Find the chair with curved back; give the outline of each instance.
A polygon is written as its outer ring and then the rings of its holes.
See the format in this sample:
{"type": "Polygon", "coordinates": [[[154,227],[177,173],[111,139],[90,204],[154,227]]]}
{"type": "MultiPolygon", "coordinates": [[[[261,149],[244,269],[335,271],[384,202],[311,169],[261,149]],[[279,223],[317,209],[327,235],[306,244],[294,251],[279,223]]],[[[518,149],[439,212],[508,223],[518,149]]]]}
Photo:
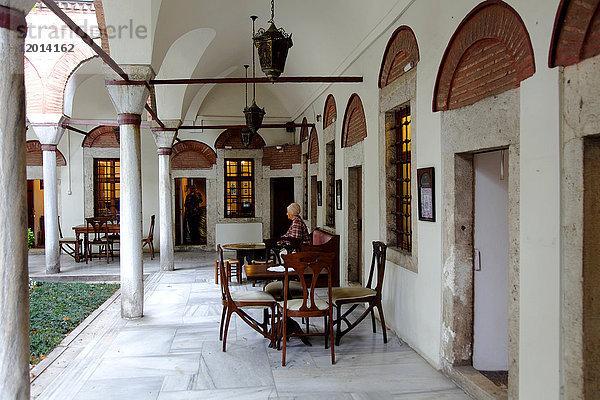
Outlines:
{"type": "Polygon", "coordinates": [[[223,250],[220,245],[217,246],[218,254],[218,262],[221,281],[221,289],[222,303],[223,307],[220,326],[219,339],[223,341],[223,352],[226,352],[226,343],[230,319],[232,314],[235,313],[246,323],[256,331],[271,341],[272,346],[275,342],[275,311],[276,301],[271,295],[265,292],[257,290],[230,292],[227,272],[223,258],[223,250]],[[265,318],[262,324],[257,321],[244,310],[246,309],[263,309],[265,318]],[[270,310],[271,322],[271,329],[269,330],[267,325],[267,310],[270,310]]]}
{"type": "Polygon", "coordinates": [[[151,222],[149,230],[148,236],[144,238],[142,238],[142,249],[147,245],[149,245],[151,256],[151,260],[153,260],[154,256],[153,236],[155,223],[155,215],[151,215],[151,222]]]}
{"type": "Polygon", "coordinates": [[[298,336],[310,336],[321,335],[325,337],[325,348],[328,348],[328,336],[331,341],[331,356],[332,364],[335,364],[332,296],[331,275],[330,270],[335,254],[319,252],[299,252],[291,254],[283,255],[285,271],[284,286],[284,297],[283,302],[278,303],[281,329],[281,338],[283,342],[282,367],[286,362],[286,343],[288,335],[287,328],[288,318],[296,317],[307,318],[324,316],[324,332],[320,333],[308,332],[297,332],[292,334],[298,336]],[[289,284],[290,273],[293,267],[293,274],[297,275],[302,287],[302,298],[290,299],[289,284]],[[322,273],[327,273],[328,278],[327,301],[316,298],[315,288],[317,287],[317,280],[322,273]]]}
{"type": "Polygon", "coordinates": [[[106,262],[109,263],[109,258],[112,254],[112,242],[109,238],[108,223],[108,218],[104,217],[88,217],[86,220],[88,234],[86,236],[87,239],[85,243],[86,249],[86,264],[88,263],[88,259],[93,258],[106,258],[106,262]],[[93,251],[94,247],[98,247],[98,253],[93,251]]]}
{"type": "Polygon", "coordinates": [[[385,243],[378,241],[373,241],[373,253],[369,276],[366,287],[355,287],[339,288],[333,289],[333,303],[336,308],[337,313],[336,322],[337,327],[336,336],[336,345],[339,345],[341,337],[356,327],[370,312],[372,321],[373,333],[376,333],[376,326],[375,321],[374,308],[377,307],[382,325],[384,343],[387,343],[387,336],[384,316],[381,301],[381,294],[385,269],[386,255],[386,251],[387,247],[385,243]],[[349,321],[349,316],[357,307],[361,303],[367,303],[365,311],[353,322],[349,321]],[[375,289],[371,289],[375,266],[377,266],[377,284],[375,289]],[[342,306],[346,304],[351,304],[351,307],[342,314],[342,306]],[[342,331],[341,326],[342,321],[346,323],[346,328],[342,331]]]}

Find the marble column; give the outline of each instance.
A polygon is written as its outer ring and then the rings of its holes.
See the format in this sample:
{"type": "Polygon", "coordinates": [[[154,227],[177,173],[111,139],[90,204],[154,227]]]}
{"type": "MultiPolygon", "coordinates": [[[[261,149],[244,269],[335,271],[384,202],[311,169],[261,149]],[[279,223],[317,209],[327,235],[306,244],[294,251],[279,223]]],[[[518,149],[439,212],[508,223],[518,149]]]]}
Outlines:
{"type": "Polygon", "coordinates": [[[160,252],[160,262],[161,270],[166,271],[174,271],[174,232],[172,202],[173,194],[171,180],[171,153],[174,140],[177,135],[177,129],[181,125],[181,121],[163,121],[165,128],[158,127],[152,129],[155,141],[158,149],[159,167],[159,206],[160,252]]]}
{"type": "Polygon", "coordinates": [[[29,307],[28,284],[26,166],[25,160],[26,150],[24,67],[24,41],[26,29],[25,13],[33,7],[35,0],[0,0],[0,104],[0,189],[0,369],[0,399],[29,399],[29,307]]]}
{"type": "Polygon", "coordinates": [[[64,128],[62,126],[63,116],[50,116],[41,115],[29,117],[30,122],[33,129],[42,144],[43,158],[44,198],[44,218],[46,273],[51,274],[60,273],[60,255],[58,221],[57,159],[56,156],[57,146],[64,132],[64,128]],[[37,122],[41,120],[46,122],[37,122]]]}
{"type": "Polygon", "coordinates": [[[153,78],[155,74],[150,65],[125,65],[121,68],[129,75],[130,81],[126,82],[111,70],[106,70],[107,79],[106,84],[110,97],[117,112],[120,129],[120,264],[121,290],[121,316],[125,319],[134,319],[143,317],[143,257],[141,244],[142,236],[142,203],[141,180],[141,156],[140,133],[141,115],[149,95],[149,89],[144,83],[153,78]]]}

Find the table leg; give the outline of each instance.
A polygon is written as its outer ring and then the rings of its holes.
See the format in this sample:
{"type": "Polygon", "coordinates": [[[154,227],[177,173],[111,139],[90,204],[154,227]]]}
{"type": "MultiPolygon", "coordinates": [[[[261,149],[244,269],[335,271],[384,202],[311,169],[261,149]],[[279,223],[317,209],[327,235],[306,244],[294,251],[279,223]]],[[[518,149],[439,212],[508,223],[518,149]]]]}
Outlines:
{"type": "Polygon", "coordinates": [[[76,263],[80,262],[80,260],[79,253],[80,255],[79,240],[80,234],[77,232],[76,231],[75,254],[75,261],[76,263]]]}

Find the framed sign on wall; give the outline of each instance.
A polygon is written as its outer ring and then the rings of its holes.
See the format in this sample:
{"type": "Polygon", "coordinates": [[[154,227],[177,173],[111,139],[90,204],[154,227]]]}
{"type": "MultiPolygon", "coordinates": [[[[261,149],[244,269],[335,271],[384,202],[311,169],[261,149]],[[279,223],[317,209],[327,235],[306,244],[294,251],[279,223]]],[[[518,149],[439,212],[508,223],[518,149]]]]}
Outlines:
{"type": "Polygon", "coordinates": [[[318,206],[322,206],[322,181],[317,181],[317,195],[316,193],[317,199],[317,204],[318,206]]]}
{"type": "Polygon", "coordinates": [[[434,169],[432,166],[427,168],[423,168],[417,169],[418,199],[418,214],[419,220],[433,222],[435,222],[435,192],[434,169]]]}
{"type": "Polygon", "coordinates": [[[343,180],[340,179],[336,180],[335,188],[336,192],[336,209],[338,210],[342,210],[342,181],[343,180]]]}

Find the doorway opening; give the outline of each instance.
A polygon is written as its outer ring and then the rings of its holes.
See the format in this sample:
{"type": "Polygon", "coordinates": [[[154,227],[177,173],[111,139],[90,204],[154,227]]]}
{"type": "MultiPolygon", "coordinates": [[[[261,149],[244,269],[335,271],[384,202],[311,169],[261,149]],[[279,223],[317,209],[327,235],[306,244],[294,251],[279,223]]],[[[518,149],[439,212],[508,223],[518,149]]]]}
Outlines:
{"type": "Polygon", "coordinates": [[[206,178],[175,178],[175,245],[207,245],[207,227],[206,178]]]}
{"type": "Polygon", "coordinates": [[[600,392],[600,291],[600,270],[599,266],[600,243],[598,239],[600,232],[600,203],[599,199],[600,193],[600,138],[584,138],[583,205],[583,336],[583,358],[584,392],[585,398],[592,398],[600,392]]]}
{"type": "Polygon", "coordinates": [[[347,211],[348,215],[347,219],[348,223],[348,242],[347,246],[348,250],[348,284],[363,285],[363,246],[362,223],[362,166],[348,168],[348,204],[347,211]]]}
{"type": "Polygon", "coordinates": [[[473,353],[472,360],[473,368],[479,371],[498,386],[507,389],[509,361],[508,345],[509,339],[509,226],[508,199],[508,158],[504,150],[473,154],[474,217],[473,244],[474,251],[473,286],[473,353]]]}
{"type": "MultiPolygon", "coordinates": [[[[271,178],[270,182],[271,230],[271,236],[272,238],[283,236],[288,230],[291,223],[286,214],[287,206],[294,202],[294,178],[288,177],[283,178],[271,178]]],[[[306,218],[306,210],[301,210],[301,214],[303,218],[306,218]]]]}
{"type": "Polygon", "coordinates": [[[45,234],[44,229],[44,191],[43,180],[27,180],[27,197],[28,219],[28,228],[33,231],[35,239],[34,247],[44,247],[45,234]]]}

